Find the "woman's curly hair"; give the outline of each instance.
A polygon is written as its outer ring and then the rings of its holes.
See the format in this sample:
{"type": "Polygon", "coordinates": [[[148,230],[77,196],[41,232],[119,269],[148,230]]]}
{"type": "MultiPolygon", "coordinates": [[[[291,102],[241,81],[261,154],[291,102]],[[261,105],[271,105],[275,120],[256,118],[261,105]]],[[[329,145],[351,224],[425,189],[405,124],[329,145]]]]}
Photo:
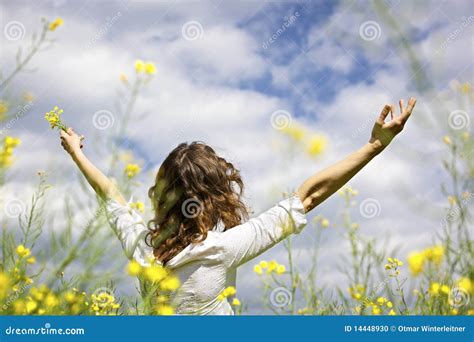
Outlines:
{"type": "Polygon", "coordinates": [[[148,224],[149,231],[146,237],[147,244],[153,247],[155,258],[165,264],[190,244],[205,240],[208,232],[218,224],[223,224],[225,229],[229,229],[242,223],[248,216],[247,208],[242,201],[243,184],[239,171],[229,162],[218,156],[212,148],[200,141],[189,143],[182,143],[173,150],[164,161],[157,173],[155,183],[149,190],[149,195],[155,211],[155,216],[148,224]]]}

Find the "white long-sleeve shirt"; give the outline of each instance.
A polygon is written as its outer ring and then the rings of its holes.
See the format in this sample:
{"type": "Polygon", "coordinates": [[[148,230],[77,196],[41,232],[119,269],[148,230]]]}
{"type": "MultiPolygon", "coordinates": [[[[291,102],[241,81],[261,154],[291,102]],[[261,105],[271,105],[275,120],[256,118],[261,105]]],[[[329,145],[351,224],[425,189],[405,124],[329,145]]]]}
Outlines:
{"type": "MultiPolygon", "coordinates": [[[[227,286],[235,286],[237,267],[251,260],[281,241],[290,234],[299,232],[303,229],[307,222],[302,202],[297,195],[280,202],[270,209],[240,225],[224,231],[223,225],[218,225],[208,232],[207,238],[203,242],[190,244],[166,264],[181,281],[181,287],[173,299],[176,313],[181,314],[206,315],[230,315],[234,313],[230,303],[226,300],[218,300],[218,296],[227,286]]],[[[143,266],[148,266],[153,257],[153,249],[145,243],[145,236],[148,230],[141,216],[128,205],[121,205],[117,201],[109,199],[106,204],[106,208],[110,223],[122,244],[127,258],[135,260],[143,266]]]]}

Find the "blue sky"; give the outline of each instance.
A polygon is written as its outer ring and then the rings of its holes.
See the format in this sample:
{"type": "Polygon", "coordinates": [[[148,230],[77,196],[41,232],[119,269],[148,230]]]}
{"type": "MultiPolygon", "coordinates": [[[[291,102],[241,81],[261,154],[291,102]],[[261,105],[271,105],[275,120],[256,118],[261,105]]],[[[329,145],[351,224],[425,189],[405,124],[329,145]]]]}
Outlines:
{"type": "MultiPolygon", "coordinates": [[[[61,192],[79,187],[74,167],[43,119],[43,113],[57,104],[65,109],[67,123],[86,136],[86,151],[99,167],[107,165],[107,156],[87,143],[109,133],[95,128],[91,119],[97,111],[108,110],[115,116],[114,102],[121,87],[119,73],[133,74],[133,62],[138,58],[154,61],[158,69],[158,74],[138,99],[134,119],[146,112],[147,117],[133,120],[124,138],[130,142],[134,155],[147,166],[140,179],[143,184],[135,195],[143,201],[154,172],[170,149],[182,140],[205,140],[241,169],[247,185],[246,200],[256,213],[275,203],[284,191],[294,188],[310,174],[338,160],[367,141],[372,123],[386,102],[394,103],[413,95],[419,98],[415,114],[401,137],[350,183],[360,191],[360,199],[376,198],[383,209],[377,218],[369,220],[359,217],[364,234],[378,238],[391,234],[392,247],[401,246],[401,256],[432,241],[446,204],[439,185],[446,180],[439,158],[445,153],[441,138],[449,131],[445,120],[450,111],[461,109],[472,113],[472,102],[461,101],[455,96],[443,97],[455,80],[465,82],[473,80],[473,10],[468,1],[415,1],[386,0],[378,3],[362,1],[131,1],[54,1],[10,1],[1,3],[2,28],[12,21],[19,21],[24,27],[24,38],[14,41],[2,34],[2,71],[12,70],[16,51],[39,26],[39,18],[61,16],[65,22],[54,34],[54,46],[38,55],[31,63],[34,72],[20,74],[11,89],[12,94],[28,89],[38,98],[28,116],[16,123],[10,133],[22,139],[15,170],[3,190],[5,198],[27,199],[35,183],[35,170],[44,169],[53,175],[54,187],[49,199],[51,208],[62,209],[61,192]],[[279,109],[289,112],[294,122],[300,122],[328,139],[327,151],[315,161],[296,149],[289,155],[281,145],[281,134],[271,126],[271,114],[279,109]],[[421,70],[431,80],[433,88],[417,90],[407,52],[401,43],[399,32],[406,38],[421,64],[421,70]],[[200,38],[192,40],[183,39],[183,26],[192,21],[201,24],[200,38]],[[296,20],[265,49],[262,45],[296,13],[296,20]],[[119,13],[119,18],[97,38],[104,26],[119,13]],[[373,32],[360,33],[368,22],[373,32]],[[399,33],[389,24],[390,19],[397,23],[399,33]],[[408,198],[418,201],[416,207],[408,198]]],[[[335,264],[341,250],[338,232],[328,231],[321,254],[322,280],[329,288],[344,281],[335,264]]],[[[248,264],[239,273],[242,295],[252,304],[252,289],[258,283],[248,264]]],[[[311,231],[305,231],[294,240],[301,254],[301,268],[305,267],[311,244],[311,231]]],[[[332,198],[315,210],[335,222],[340,203],[336,198],[332,198]]],[[[262,257],[284,259],[284,250],[280,245],[262,257]]],[[[83,213],[84,208],[76,214],[79,222],[83,213]]]]}

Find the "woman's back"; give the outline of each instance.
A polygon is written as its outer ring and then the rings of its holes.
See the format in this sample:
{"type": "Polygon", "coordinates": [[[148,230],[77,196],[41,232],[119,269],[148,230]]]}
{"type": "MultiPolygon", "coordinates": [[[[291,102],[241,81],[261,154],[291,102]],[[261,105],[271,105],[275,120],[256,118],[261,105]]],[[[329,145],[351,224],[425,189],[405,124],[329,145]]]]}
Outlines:
{"type": "MultiPolygon", "coordinates": [[[[236,271],[237,267],[259,255],[292,233],[300,232],[306,223],[303,205],[298,197],[296,196],[280,202],[275,206],[256,217],[236,227],[226,230],[222,224],[216,225],[207,235],[204,241],[190,244],[165,264],[180,280],[182,284],[179,290],[175,293],[172,301],[177,314],[226,315],[233,314],[233,310],[227,299],[220,299],[219,296],[225,288],[236,285],[236,271]]],[[[153,248],[146,244],[144,237],[148,231],[142,218],[127,205],[122,205],[114,200],[108,200],[106,207],[110,222],[121,242],[127,257],[135,260],[143,266],[150,266],[150,261],[154,260],[153,248]]]]}

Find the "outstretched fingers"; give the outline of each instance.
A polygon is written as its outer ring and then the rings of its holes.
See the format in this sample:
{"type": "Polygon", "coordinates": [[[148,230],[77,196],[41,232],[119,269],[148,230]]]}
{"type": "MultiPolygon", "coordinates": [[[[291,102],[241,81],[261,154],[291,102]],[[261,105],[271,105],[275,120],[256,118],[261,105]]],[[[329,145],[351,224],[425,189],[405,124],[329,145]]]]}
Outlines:
{"type": "Polygon", "coordinates": [[[405,122],[410,116],[415,106],[417,100],[413,97],[412,96],[408,102],[408,104],[404,111],[402,111],[402,120],[405,122]]]}

